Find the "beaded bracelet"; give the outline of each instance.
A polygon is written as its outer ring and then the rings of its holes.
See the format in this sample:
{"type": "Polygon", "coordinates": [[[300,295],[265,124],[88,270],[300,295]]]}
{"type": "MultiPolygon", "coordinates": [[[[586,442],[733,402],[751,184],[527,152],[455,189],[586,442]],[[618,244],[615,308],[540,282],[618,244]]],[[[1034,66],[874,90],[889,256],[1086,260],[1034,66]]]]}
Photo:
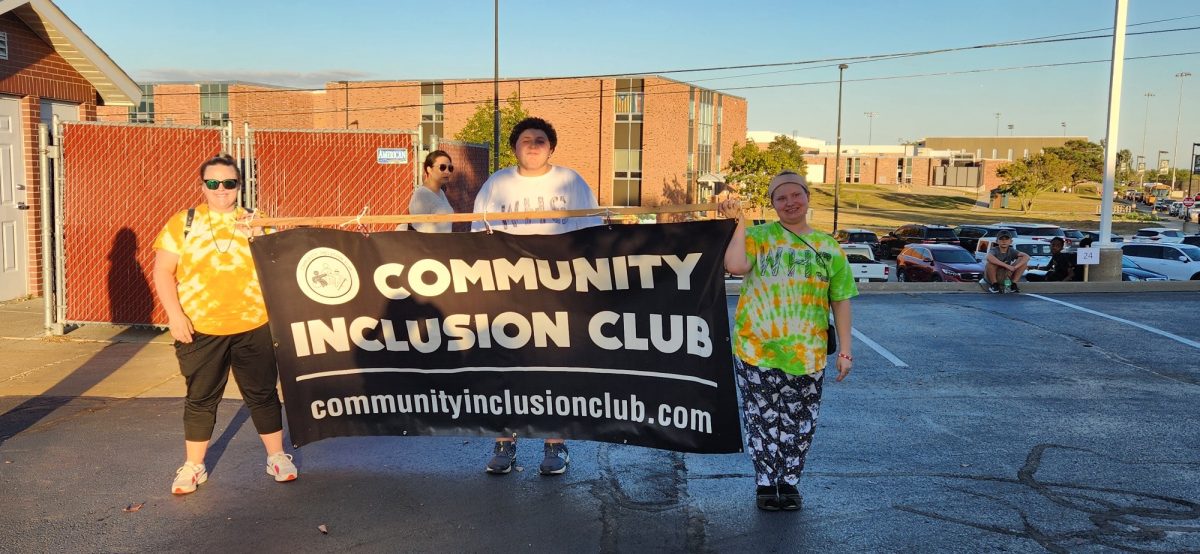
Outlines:
{"type": "Polygon", "coordinates": [[[843,358],[847,360],[852,362],[853,361],[853,357],[852,356],[845,353],[839,352],[838,355],[839,358],[843,358]]]}

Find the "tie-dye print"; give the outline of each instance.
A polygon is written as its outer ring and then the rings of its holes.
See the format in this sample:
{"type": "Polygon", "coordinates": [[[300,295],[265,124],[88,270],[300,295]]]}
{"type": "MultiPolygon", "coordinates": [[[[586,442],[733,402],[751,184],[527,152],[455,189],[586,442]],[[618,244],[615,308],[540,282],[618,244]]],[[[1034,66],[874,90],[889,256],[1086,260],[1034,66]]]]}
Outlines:
{"type": "Polygon", "coordinates": [[[749,227],[746,233],[746,250],[751,269],[744,277],[734,323],[736,355],[747,363],[760,367],[775,368],[791,374],[813,374],[825,368],[827,359],[826,330],[828,326],[829,302],[849,299],[857,295],[857,289],[845,255],[838,244],[830,235],[815,230],[800,236],[814,249],[808,247],[795,235],[776,222],[749,227]],[[813,249],[820,253],[821,261],[813,249]]]}
{"type": "Polygon", "coordinates": [[[206,204],[196,207],[190,230],[184,238],[187,209],[172,216],[155,240],[154,247],[180,256],[176,270],[177,291],[183,311],[191,320],[195,331],[209,335],[231,335],[248,331],[264,325],[267,321],[267,314],[246,233],[235,228],[235,219],[248,213],[242,208],[226,213],[211,212],[206,204]]]}

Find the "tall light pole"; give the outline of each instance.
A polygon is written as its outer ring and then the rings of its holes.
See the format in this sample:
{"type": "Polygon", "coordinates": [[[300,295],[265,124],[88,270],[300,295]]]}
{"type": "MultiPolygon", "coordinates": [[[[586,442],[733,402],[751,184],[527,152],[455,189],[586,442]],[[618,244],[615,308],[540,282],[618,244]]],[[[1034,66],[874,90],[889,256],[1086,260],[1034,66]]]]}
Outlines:
{"type": "Polygon", "coordinates": [[[1014,128],[1014,124],[1010,124],[1012,123],[1008,124],[1007,123],[1007,127],[1010,132],[1010,136],[1013,136],[1014,128]]]}
{"type": "Polygon", "coordinates": [[[1184,80],[1192,75],[1191,72],[1185,72],[1176,73],[1175,77],[1179,78],[1180,84],[1179,91],[1179,104],[1177,114],[1176,130],[1172,153],[1170,170],[1171,176],[1171,191],[1175,190],[1176,176],[1176,154],[1178,150],[1179,134],[1179,130],[1182,107],[1182,97],[1184,80]]]}
{"type": "Polygon", "coordinates": [[[493,143],[492,147],[493,153],[492,168],[492,172],[499,171],[500,143],[500,132],[501,124],[500,120],[499,91],[498,36],[498,0],[494,0],[494,77],[493,81],[494,87],[494,95],[493,102],[494,106],[493,119],[493,143]]]}
{"type": "MultiPolygon", "coordinates": [[[[1143,137],[1141,149],[1141,157],[1145,160],[1149,160],[1146,157],[1146,142],[1147,130],[1149,118],[1150,98],[1156,95],[1151,92],[1147,92],[1143,95],[1146,97],[1146,102],[1145,115],[1143,129],[1143,137]]],[[[1143,184],[1145,181],[1145,170],[1139,170],[1139,184],[1143,184]]]]}
{"type": "Polygon", "coordinates": [[[868,119],[869,124],[868,127],[868,145],[870,145],[874,142],[872,141],[873,133],[873,119],[879,112],[868,111],[870,112],[864,112],[864,114],[868,119]]]}
{"type": "Polygon", "coordinates": [[[1002,114],[999,112],[995,112],[994,114],[996,122],[995,135],[997,137],[999,136],[1000,120],[1000,118],[1002,114]]]}
{"type": "Polygon", "coordinates": [[[1066,130],[1067,128],[1067,124],[1065,121],[1060,123],[1063,130],[1063,136],[1065,137],[1067,132],[1066,130]]]}
{"type": "Polygon", "coordinates": [[[833,222],[833,231],[837,231],[838,227],[838,223],[840,192],[840,158],[841,134],[842,108],[842,94],[844,70],[848,68],[848,64],[838,64],[839,74],[838,91],[837,128],[836,134],[835,157],[835,180],[834,199],[833,222]]]}

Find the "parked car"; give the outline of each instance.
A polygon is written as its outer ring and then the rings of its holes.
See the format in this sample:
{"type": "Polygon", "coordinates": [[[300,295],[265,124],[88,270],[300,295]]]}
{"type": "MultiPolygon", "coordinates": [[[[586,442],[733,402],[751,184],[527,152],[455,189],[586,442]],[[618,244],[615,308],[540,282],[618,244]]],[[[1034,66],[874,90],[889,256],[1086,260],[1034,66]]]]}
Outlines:
{"type": "Polygon", "coordinates": [[[1020,237],[1038,240],[1043,240],[1048,241],[1056,237],[1063,238],[1068,244],[1073,243],[1065,235],[1063,229],[1055,225],[1046,224],[1016,223],[1001,222],[994,225],[1009,227],[1015,229],[1020,237]]]}
{"type": "Polygon", "coordinates": [[[1169,280],[1166,276],[1158,273],[1146,270],[1140,266],[1127,256],[1122,256],[1122,281],[1165,281],[1169,280]]]}
{"type": "Polygon", "coordinates": [[[1123,255],[1130,258],[1143,269],[1164,275],[1173,280],[1200,280],[1200,247],[1185,244],[1133,242],[1122,244],[1123,255]]]}
{"type": "Polygon", "coordinates": [[[878,252],[879,239],[875,232],[864,229],[841,229],[835,232],[834,237],[839,243],[848,244],[866,244],[870,246],[874,252],[878,252]]]}
{"type": "Polygon", "coordinates": [[[1009,227],[993,225],[960,225],[953,230],[959,239],[959,244],[965,249],[972,252],[976,250],[978,240],[982,238],[991,238],[996,236],[1000,231],[1005,230],[1009,232],[1015,237],[1020,236],[1017,231],[1009,227]]]}
{"type": "Polygon", "coordinates": [[[1181,210],[1185,207],[1182,202],[1174,202],[1169,205],[1168,214],[1171,216],[1180,216],[1181,210]]]}
{"type": "Polygon", "coordinates": [[[875,260],[874,250],[872,245],[853,243],[842,244],[842,248],[846,255],[851,269],[852,274],[857,282],[888,282],[891,269],[888,265],[875,260]]]}
{"type": "Polygon", "coordinates": [[[1086,236],[1082,231],[1076,229],[1068,228],[1062,228],[1065,238],[1072,242],[1076,244],[1086,236]]]}
{"type": "Polygon", "coordinates": [[[1200,235],[1189,235],[1182,238],[1180,242],[1182,244],[1184,244],[1196,246],[1200,246],[1200,235]]]}
{"type": "Polygon", "coordinates": [[[1164,199],[1155,203],[1153,207],[1153,212],[1159,212],[1168,213],[1171,207],[1175,201],[1168,199],[1164,199]]]}
{"type": "MultiPolygon", "coordinates": [[[[1100,240],[1100,231],[1082,231],[1082,234],[1086,237],[1091,238],[1093,242],[1098,243],[1100,240]]],[[[1110,241],[1113,243],[1120,243],[1124,242],[1124,236],[1110,232],[1110,241]]]]}
{"type": "Polygon", "coordinates": [[[880,238],[878,253],[880,258],[895,258],[907,246],[913,244],[947,244],[958,245],[959,240],[950,227],[943,225],[921,224],[909,224],[902,226],[880,238]]]}
{"type": "Polygon", "coordinates": [[[897,281],[933,281],[974,282],[981,278],[983,271],[983,264],[974,259],[971,253],[956,244],[915,244],[907,247],[897,256],[897,281]]]}
{"type": "Polygon", "coordinates": [[[1158,227],[1160,228],[1147,228],[1139,229],[1132,239],[1135,242],[1179,243],[1185,235],[1180,231],[1175,229],[1158,227]]]}

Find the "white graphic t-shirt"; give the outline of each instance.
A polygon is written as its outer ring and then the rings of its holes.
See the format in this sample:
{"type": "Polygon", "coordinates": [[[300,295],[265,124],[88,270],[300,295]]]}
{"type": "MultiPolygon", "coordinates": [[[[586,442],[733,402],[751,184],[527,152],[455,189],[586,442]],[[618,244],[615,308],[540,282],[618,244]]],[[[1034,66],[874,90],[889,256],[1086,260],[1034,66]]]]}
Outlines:
{"type": "MultiPolygon", "coordinates": [[[[510,212],[587,209],[598,209],[595,195],[581,176],[572,169],[552,165],[550,171],[538,177],[527,177],[519,174],[516,167],[505,168],[491,175],[478,192],[473,212],[495,214],[510,212]]],[[[602,224],[599,216],[528,220],[490,221],[490,227],[494,230],[515,234],[557,234],[602,224]]],[[[488,226],[481,222],[473,222],[472,231],[486,230],[488,226]]]]}

